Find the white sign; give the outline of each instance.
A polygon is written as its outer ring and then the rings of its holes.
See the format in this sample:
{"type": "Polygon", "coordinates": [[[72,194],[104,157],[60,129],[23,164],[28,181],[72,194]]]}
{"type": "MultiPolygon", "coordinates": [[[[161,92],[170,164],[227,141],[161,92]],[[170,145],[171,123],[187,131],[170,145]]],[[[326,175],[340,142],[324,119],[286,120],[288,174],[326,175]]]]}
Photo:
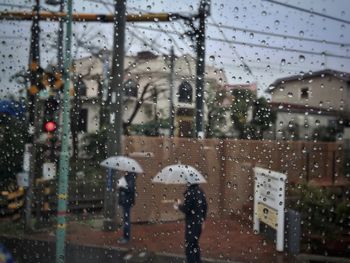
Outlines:
{"type": "Polygon", "coordinates": [[[16,175],[17,183],[17,185],[20,187],[28,187],[29,185],[29,174],[26,172],[21,172],[16,175]]]}
{"type": "Polygon", "coordinates": [[[44,163],[43,166],[43,174],[42,179],[45,180],[50,180],[55,178],[56,174],[56,164],[54,163],[44,163]]]}
{"type": "Polygon", "coordinates": [[[278,172],[265,169],[259,167],[255,167],[254,170],[255,175],[254,196],[254,231],[259,232],[260,230],[260,222],[264,223],[277,230],[277,238],[276,247],[277,251],[283,251],[284,243],[284,218],[285,196],[285,189],[286,175],[278,172]]]}
{"type": "Polygon", "coordinates": [[[32,145],[33,144],[26,144],[25,147],[25,149],[23,157],[23,171],[28,172],[30,171],[30,167],[31,151],[30,153],[32,145]]]}

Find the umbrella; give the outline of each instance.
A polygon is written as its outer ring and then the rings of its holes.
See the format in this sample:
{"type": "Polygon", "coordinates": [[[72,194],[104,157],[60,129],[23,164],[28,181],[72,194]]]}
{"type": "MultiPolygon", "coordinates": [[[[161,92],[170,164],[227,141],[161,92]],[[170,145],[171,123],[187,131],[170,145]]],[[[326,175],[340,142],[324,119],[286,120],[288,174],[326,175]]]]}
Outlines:
{"type": "Polygon", "coordinates": [[[101,162],[100,165],[107,168],[114,169],[121,171],[133,172],[138,173],[143,173],[143,170],[139,163],[135,160],[131,158],[123,156],[112,156],[101,162]]]}
{"type": "Polygon", "coordinates": [[[188,165],[175,164],[177,165],[171,165],[164,168],[152,179],[152,182],[158,183],[169,184],[193,184],[206,183],[206,181],[202,174],[197,170],[193,167],[188,165]]]}

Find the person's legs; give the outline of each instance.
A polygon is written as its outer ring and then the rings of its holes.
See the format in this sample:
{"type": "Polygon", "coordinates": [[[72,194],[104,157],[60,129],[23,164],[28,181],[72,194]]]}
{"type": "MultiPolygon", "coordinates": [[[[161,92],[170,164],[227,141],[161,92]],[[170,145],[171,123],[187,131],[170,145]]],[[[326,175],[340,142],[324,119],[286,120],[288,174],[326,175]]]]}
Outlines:
{"type": "Polygon", "coordinates": [[[124,215],[123,219],[124,227],[123,232],[124,230],[124,239],[129,241],[131,236],[130,237],[131,233],[130,216],[130,208],[129,206],[125,206],[124,208],[123,206],[123,211],[124,215]]]}
{"type": "Polygon", "coordinates": [[[193,240],[190,242],[186,242],[185,247],[187,248],[185,249],[186,255],[187,263],[201,263],[200,249],[199,247],[198,240],[193,240]]]}
{"type": "Polygon", "coordinates": [[[201,226],[199,225],[192,225],[191,228],[187,229],[190,231],[186,234],[185,246],[185,250],[187,261],[187,263],[201,263],[201,257],[199,244],[199,240],[201,233],[201,226]]]}

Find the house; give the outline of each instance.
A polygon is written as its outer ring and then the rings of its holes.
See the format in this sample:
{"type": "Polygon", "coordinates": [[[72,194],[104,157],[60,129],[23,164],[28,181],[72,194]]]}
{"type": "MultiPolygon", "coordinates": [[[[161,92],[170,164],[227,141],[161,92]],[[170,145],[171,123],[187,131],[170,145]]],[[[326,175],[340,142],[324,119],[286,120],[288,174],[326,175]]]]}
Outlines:
{"type": "Polygon", "coordinates": [[[272,83],[268,91],[271,95],[271,106],[277,113],[277,117],[274,134],[276,139],[295,139],[308,140],[312,139],[327,140],[334,140],[335,137],[341,137],[345,127],[349,125],[350,107],[350,74],[327,69],[313,72],[308,72],[303,74],[291,76],[279,79],[272,83]]]}
{"type": "MultiPolygon", "coordinates": [[[[124,86],[125,90],[124,97],[124,112],[123,117],[124,123],[129,124],[128,131],[132,135],[135,131],[133,127],[147,124],[148,123],[161,123],[161,120],[169,121],[170,103],[172,100],[174,107],[174,120],[175,136],[193,137],[195,126],[195,102],[196,94],[195,90],[196,82],[196,60],[189,55],[174,58],[174,80],[172,96],[171,97],[170,78],[171,73],[169,56],[156,55],[148,51],[143,51],[134,56],[125,56],[125,65],[124,86]],[[140,104],[138,110],[136,104],[140,104]]],[[[80,80],[80,97],[82,102],[79,110],[81,119],[79,128],[82,133],[92,133],[98,130],[104,125],[106,117],[105,110],[102,105],[108,105],[109,99],[107,95],[108,84],[105,80],[112,77],[107,77],[111,58],[110,54],[105,52],[97,56],[92,56],[80,59],[75,62],[75,74],[80,80]]],[[[223,70],[215,68],[210,66],[206,66],[205,79],[205,90],[226,84],[226,78],[223,70]]],[[[158,130],[159,134],[169,134],[169,126],[163,128],[158,130]]]]}

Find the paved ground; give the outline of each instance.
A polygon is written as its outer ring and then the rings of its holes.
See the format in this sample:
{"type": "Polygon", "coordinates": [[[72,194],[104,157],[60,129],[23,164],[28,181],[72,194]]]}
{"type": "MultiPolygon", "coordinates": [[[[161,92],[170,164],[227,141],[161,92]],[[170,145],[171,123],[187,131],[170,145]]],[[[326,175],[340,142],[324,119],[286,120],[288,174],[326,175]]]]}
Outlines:
{"type": "MultiPolygon", "coordinates": [[[[239,219],[209,219],[206,223],[200,242],[203,257],[217,261],[222,261],[227,260],[237,262],[295,262],[295,260],[284,253],[276,253],[274,242],[261,236],[253,233],[250,223],[240,221],[239,219]]],[[[98,246],[111,248],[122,247],[127,249],[134,253],[139,253],[145,251],[161,254],[171,254],[184,255],[183,241],[184,237],[184,221],[153,224],[133,224],[132,229],[132,241],[127,245],[122,246],[117,243],[117,239],[122,236],[122,231],[112,232],[102,232],[99,227],[94,227],[91,221],[87,224],[83,224],[79,222],[70,222],[68,226],[67,237],[68,241],[76,244],[98,246]]],[[[40,239],[54,240],[54,232],[30,235],[40,239]]]]}

